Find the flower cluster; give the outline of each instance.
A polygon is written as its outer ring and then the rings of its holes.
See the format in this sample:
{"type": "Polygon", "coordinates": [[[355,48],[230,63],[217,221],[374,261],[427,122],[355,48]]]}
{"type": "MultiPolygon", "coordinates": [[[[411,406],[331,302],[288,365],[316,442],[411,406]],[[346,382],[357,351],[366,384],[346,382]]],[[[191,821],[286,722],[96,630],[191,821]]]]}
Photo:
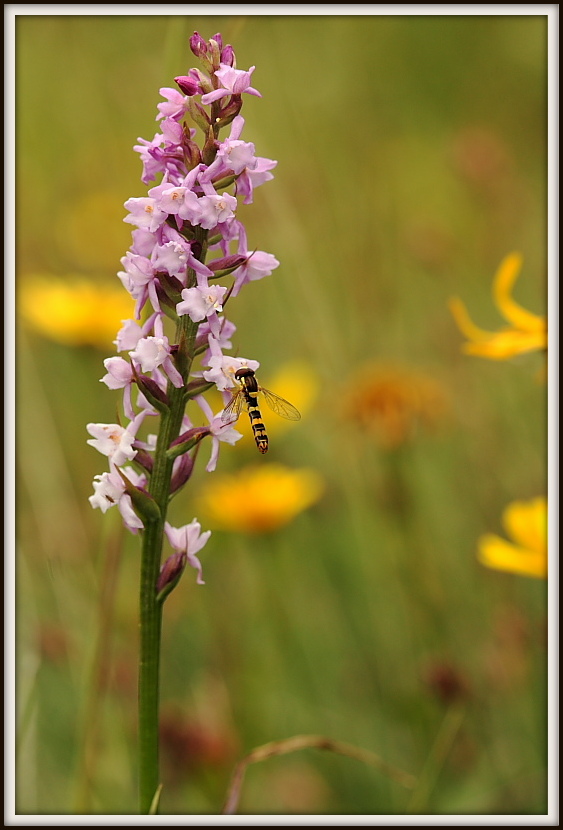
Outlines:
{"type": "Polygon", "coordinates": [[[103,361],[107,374],[101,379],[110,389],[123,391],[124,424],[88,424],[89,443],[109,458],[109,471],[95,477],[91,505],[104,511],[117,504],[127,528],[135,534],[158,516],[175,553],[162,567],[159,592],[189,563],[198,570],[198,581],[202,583],[200,563],[195,554],[208,539],[196,521],[179,529],[163,523],[168,499],[189,480],[200,441],[209,436],[211,448],[206,470],[215,470],[220,443],[234,444],[241,436],[211,408],[202,393],[216,386],[226,404],[236,383],[235,372],[242,367],[257,369],[259,362],[227,355],[235,327],[224,315],[225,305],[248,283],[271,274],[279,263],[272,254],[248,248],[246,229],[236,215],[239,202],[251,205],[255,188],[271,179],[276,162],[256,155],[254,144],[241,139],[245,121],[240,114],[244,95],[261,96],[250,83],[254,67],[246,71],[237,69],[234,51],[218,34],[206,41],[196,32],[190,40],[190,48],[203,67],[174,78],[178,88],[161,88],[162,103],[158,104],[158,131],[151,140],[139,139],[135,148],[143,164],[142,182],[150,187],[146,195],[127,199],[125,221],[133,226],[131,247],[122,259],[118,277],[135,302],[134,319],[125,320],[114,342],[118,354],[103,361]],[[161,417],[160,433],[140,440],[139,428],[152,417],[161,417]],[[208,424],[198,427],[185,412],[187,402],[194,400],[208,424]],[[176,324],[175,333],[166,332],[171,320],[176,324]],[[196,357],[202,358],[199,368],[192,366],[196,357]],[[220,131],[228,127],[228,134],[220,138],[220,131]]]}

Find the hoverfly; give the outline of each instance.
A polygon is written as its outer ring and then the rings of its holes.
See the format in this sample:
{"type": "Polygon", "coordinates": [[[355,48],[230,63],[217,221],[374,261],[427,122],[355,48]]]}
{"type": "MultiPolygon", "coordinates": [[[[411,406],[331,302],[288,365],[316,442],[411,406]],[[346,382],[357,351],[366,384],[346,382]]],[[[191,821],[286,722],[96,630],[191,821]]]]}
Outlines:
{"type": "Polygon", "coordinates": [[[242,367],[235,372],[234,377],[240,383],[240,388],[234,392],[232,399],[225,408],[221,419],[226,422],[237,420],[245,403],[248,413],[255,440],[259,451],[264,454],[268,449],[268,438],[257,400],[258,393],[262,395],[271,409],[278,415],[289,420],[299,421],[301,417],[299,412],[293,405],[274,393],[258,385],[254,371],[246,367],[242,367]]]}

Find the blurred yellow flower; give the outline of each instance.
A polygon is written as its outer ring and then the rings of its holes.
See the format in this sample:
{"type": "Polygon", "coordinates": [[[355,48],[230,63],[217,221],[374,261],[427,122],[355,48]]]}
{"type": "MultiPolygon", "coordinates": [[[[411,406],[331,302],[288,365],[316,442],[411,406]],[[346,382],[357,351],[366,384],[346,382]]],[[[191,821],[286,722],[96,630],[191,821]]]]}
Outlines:
{"type": "Polygon", "coordinates": [[[490,568],[538,578],[547,578],[547,501],[543,496],[525,502],[516,501],[509,504],[503,513],[503,523],[508,535],[514,542],[509,542],[494,534],[485,534],[478,540],[478,558],[480,562],[490,568]]]}
{"type": "MultiPolygon", "coordinates": [[[[95,273],[113,273],[121,258],[131,243],[131,226],[124,223],[124,194],[117,188],[97,190],[93,188],[97,168],[100,163],[99,154],[97,153],[83,162],[89,164],[92,174],[89,187],[83,191],[79,190],[71,200],[61,200],[55,219],[54,231],[60,248],[65,251],[67,261],[78,264],[86,260],[91,271],[95,273]]],[[[100,182],[107,177],[100,172],[100,182]]]]}
{"type": "MultiPolygon", "coordinates": [[[[275,374],[265,378],[264,383],[266,387],[292,403],[300,412],[302,416],[306,415],[313,405],[319,390],[319,382],[318,377],[310,365],[303,361],[296,360],[284,364],[275,374]]],[[[291,427],[294,422],[274,416],[272,419],[268,419],[268,431],[273,433],[280,432],[291,427]],[[274,429],[270,431],[270,420],[274,429]]],[[[267,414],[268,410],[267,405],[263,414],[267,414]]]]}
{"type": "Polygon", "coordinates": [[[367,363],[355,374],[342,396],[345,418],[358,423],[360,427],[371,433],[384,448],[393,449],[412,439],[420,428],[430,430],[439,425],[445,417],[449,406],[445,390],[439,381],[422,373],[405,368],[367,363]]]}
{"type": "Polygon", "coordinates": [[[473,324],[463,302],[457,298],[452,298],[449,303],[451,311],[460,330],[470,340],[461,347],[466,353],[496,360],[508,359],[519,354],[547,348],[547,322],[546,318],[527,311],[514,301],[511,295],[511,291],[522,266],[521,254],[512,253],[504,258],[496,274],[493,285],[493,299],[501,314],[510,325],[496,332],[484,331],[473,324]]]}
{"type": "Polygon", "coordinates": [[[134,302],[121,285],[109,286],[92,280],[71,278],[64,279],[46,276],[23,279],[19,290],[18,309],[22,317],[31,327],[44,336],[68,346],[79,346],[88,345],[106,349],[114,340],[123,320],[130,319],[134,312],[134,302]]]}
{"type": "Polygon", "coordinates": [[[288,523],[297,515],[319,500],[324,488],[322,477],[312,469],[291,469],[278,464],[245,467],[236,473],[213,476],[202,489],[198,501],[199,511],[213,527],[220,529],[245,533],[261,533],[274,530],[288,523]]]}

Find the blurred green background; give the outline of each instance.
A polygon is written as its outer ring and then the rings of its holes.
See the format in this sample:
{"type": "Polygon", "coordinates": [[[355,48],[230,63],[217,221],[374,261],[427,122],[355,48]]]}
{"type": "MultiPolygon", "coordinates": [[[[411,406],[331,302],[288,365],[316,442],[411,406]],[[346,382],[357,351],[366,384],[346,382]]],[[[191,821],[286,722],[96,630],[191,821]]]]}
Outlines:
{"type": "MultiPolygon", "coordinates": [[[[229,308],[238,354],[259,360],[268,379],[297,360],[318,391],[299,425],[278,433],[271,415],[272,447],[266,462],[249,442],[222,449],[217,475],[263,462],[316,470],[325,484],[322,498],[292,521],[266,534],[216,529],[202,554],[205,588],[188,572],[165,607],[162,657],[163,775],[162,814],[218,814],[235,761],[258,744],[310,732],[360,745],[419,779],[414,793],[358,761],[308,749],[249,768],[239,811],[250,814],[539,814],[546,811],[546,587],[543,581],[487,570],[476,559],[477,538],[487,531],[502,533],[501,514],[508,502],[546,493],[546,391],[539,354],[499,363],[466,356],[447,302],[460,295],[477,323],[493,331],[503,324],[490,296],[494,273],[507,252],[521,250],[525,265],[514,295],[527,309],[546,313],[546,17],[539,16],[19,16],[16,21],[17,299],[39,277],[121,287],[116,277],[132,228],[123,222],[125,199],[146,194],[135,142],[155,136],[158,91],[197,63],[187,46],[194,29],[207,38],[219,31],[234,46],[239,69],[257,65],[252,79],[263,99],[245,96],[245,140],[255,142],[257,155],[279,160],[274,180],[256,191],[254,205],[241,208],[250,246],[275,254],[281,264],[272,276],[248,286],[229,308]],[[434,389],[422,411],[407,411],[407,430],[394,434],[393,399],[420,381],[434,389]],[[378,371],[391,378],[375,415],[379,430],[365,429],[355,413],[378,371]]],[[[93,476],[106,470],[106,460],[87,445],[86,422],[114,422],[120,396],[99,383],[113,340],[62,343],[21,319],[17,327],[17,813],[135,813],[136,670],[139,539],[121,530],[119,516],[90,509],[93,476]]],[[[195,510],[198,491],[212,478],[200,471],[173,504],[172,521],[182,525],[198,514],[204,530],[213,525],[195,510]]],[[[302,375],[295,371],[295,391],[274,389],[296,403],[302,375]]]]}

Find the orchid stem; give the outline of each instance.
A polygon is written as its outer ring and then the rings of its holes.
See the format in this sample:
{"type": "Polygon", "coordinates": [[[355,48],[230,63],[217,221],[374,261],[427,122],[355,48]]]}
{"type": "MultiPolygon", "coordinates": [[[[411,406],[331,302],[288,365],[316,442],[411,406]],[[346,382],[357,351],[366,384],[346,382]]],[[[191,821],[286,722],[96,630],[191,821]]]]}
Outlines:
{"type": "MultiPolygon", "coordinates": [[[[155,453],[149,491],[160,510],[159,518],[146,523],[143,537],[140,585],[140,641],[138,703],[139,733],[139,800],[141,814],[149,814],[160,782],[159,761],[159,673],[162,615],[163,603],[158,600],[156,587],[160,570],[164,528],[169,498],[173,461],[167,457],[166,452],[170,445],[179,435],[185,406],[184,389],[179,389],[168,383],[169,411],[162,415],[155,453]]],[[[193,343],[198,324],[184,316],[179,319],[176,334],[177,342],[193,343]]],[[[186,377],[191,367],[192,354],[187,352],[184,356],[186,377]]]]}

